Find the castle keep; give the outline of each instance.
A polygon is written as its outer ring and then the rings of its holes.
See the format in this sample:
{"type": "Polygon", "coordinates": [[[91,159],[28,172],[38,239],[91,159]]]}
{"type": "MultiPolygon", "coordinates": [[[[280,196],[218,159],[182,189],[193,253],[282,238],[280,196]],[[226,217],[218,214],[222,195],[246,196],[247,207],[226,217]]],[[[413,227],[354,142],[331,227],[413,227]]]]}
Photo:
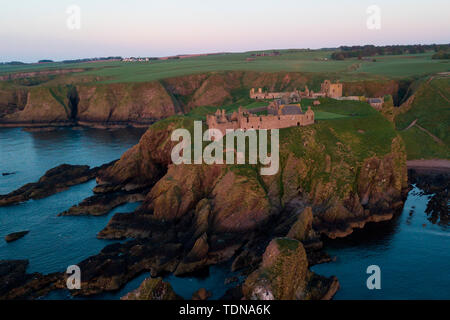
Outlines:
{"type": "Polygon", "coordinates": [[[250,91],[250,98],[258,100],[265,99],[281,99],[288,100],[292,102],[299,102],[303,98],[313,98],[313,99],[321,97],[339,98],[342,97],[343,87],[342,83],[333,83],[329,80],[325,80],[321,85],[321,91],[316,93],[312,90],[309,90],[307,86],[305,86],[305,90],[301,91],[296,89],[290,92],[263,92],[262,88],[258,88],[257,92],[253,87],[250,91]]]}
{"type": "Polygon", "coordinates": [[[321,92],[325,93],[326,96],[332,98],[337,98],[342,97],[343,86],[342,83],[337,83],[333,84],[330,80],[325,80],[321,85],[321,92]]]}
{"type": "Polygon", "coordinates": [[[260,116],[252,113],[239,107],[238,112],[235,111],[230,115],[225,114],[225,110],[220,110],[218,109],[214,115],[207,115],[206,120],[209,129],[219,129],[225,136],[226,132],[226,129],[240,129],[244,130],[253,129],[276,129],[297,126],[304,126],[314,124],[314,112],[308,105],[308,109],[304,112],[299,104],[283,104],[279,99],[270,104],[267,109],[268,115],[262,115],[260,116]]]}

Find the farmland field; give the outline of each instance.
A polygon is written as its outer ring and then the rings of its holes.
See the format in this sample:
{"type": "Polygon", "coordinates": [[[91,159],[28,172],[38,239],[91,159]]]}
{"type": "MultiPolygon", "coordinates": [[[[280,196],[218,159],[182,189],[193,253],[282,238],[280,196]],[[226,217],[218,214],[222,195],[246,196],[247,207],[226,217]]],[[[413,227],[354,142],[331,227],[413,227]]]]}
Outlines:
{"type": "Polygon", "coordinates": [[[18,65],[14,66],[8,65],[0,65],[0,75],[25,71],[35,71],[68,68],[82,68],[87,70],[75,75],[98,77],[105,82],[142,82],[198,73],[220,71],[248,71],[271,72],[283,71],[313,73],[333,74],[335,78],[344,80],[377,79],[383,79],[407,77],[417,77],[439,72],[450,71],[450,65],[448,61],[431,59],[433,52],[415,55],[381,56],[374,57],[376,62],[369,60],[347,59],[343,61],[329,60],[333,51],[321,50],[310,51],[288,50],[281,50],[281,56],[273,56],[255,57],[255,61],[245,61],[251,56],[251,52],[241,53],[228,53],[193,57],[181,59],[159,60],[148,62],[136,62],[106,61],[83,63],[57,63],[18,65]]]}

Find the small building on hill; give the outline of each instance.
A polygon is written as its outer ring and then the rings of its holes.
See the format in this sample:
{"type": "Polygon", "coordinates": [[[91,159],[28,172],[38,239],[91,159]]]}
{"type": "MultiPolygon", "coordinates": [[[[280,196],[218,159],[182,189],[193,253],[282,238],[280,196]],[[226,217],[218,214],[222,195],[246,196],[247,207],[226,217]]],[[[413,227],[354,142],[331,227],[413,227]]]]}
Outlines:
{"type": "Polygon", "coordinates": [[[382,108],[384,101],[384,99],[382,98],[367,98],[367,100],[366,101],[374,108],[378,110],[380,110],[382,108]]]}

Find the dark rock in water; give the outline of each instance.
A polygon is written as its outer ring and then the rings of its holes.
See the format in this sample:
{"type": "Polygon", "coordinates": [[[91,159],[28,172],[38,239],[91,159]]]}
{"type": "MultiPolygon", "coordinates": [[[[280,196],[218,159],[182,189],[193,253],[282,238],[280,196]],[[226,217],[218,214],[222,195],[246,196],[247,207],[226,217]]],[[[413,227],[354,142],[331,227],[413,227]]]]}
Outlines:
{"type": "Polygon", "coordinates": [[[129,293],[125,296],[120,299],[123,300],[183,300],[174,291],[170,283],[165,282],[160,278],[149,278],[145,279],[137,289],[129,293]]]}
{"type": "Polygon", "coordinates": [[[99,172],[114,164],[115,161],[99,167],[91,168],[86,165],[72,165],[64,164],[49,170],[40,178],[38,182],[33,183],[29,183],[14,191],[6,195],[0,195],[0,206],[5,206],[15,204],[26,201],[30,199],[40,199],[65,190],[71,186],[86,182],[96,177],[99,172]]]}
{"type": "Polygon", "coordinates": [[[222,300],[236,300],[234,301],[241,300],[243,297],[242,288],[242,284],[239,284],[238,286],[228,289],[224,295],[219,299],[222,300]]]}
{"type": "Polygon", "coordinates": [[[450,172],[446,172],[441,170],[421,170],[409,169],[408,172],[409,180],[410,184],[414,184],[419,188],[427,195],[431,195],[431,198],[427,204],[426,212],[428,216],[428,219],[431,223],[440,225],[445,227],[450,225],[450,216],[448,206],[450,199],[449,193],[450,191],[450,172]]]}
{"type": "Polygon", "coordinates": [[[68,210],[58,215],[62,216],[70,216],[89,215],[98,216],[106,214],[116,207],[126,203],[142,201],[144,200],[146,191],[142,193],[130,193],[120,192],[104,194],[97,194],[87,198],[77,205],[72,207],[68,210]]]}
{"type": "Polygon", "coordinates": [[[4,295],[13,288],[25,281],[25,277],[26,269],[28,265],[28,260],[0,260],[0,297],[4,295]]]}
{"type": "Polygon", "coordinates": [[[165,244],[151,241],[144,241],[132,240],[127,242],[112,244],[104,248],[99,254],[90,257],[77,264],[82,271],[81,289],[72,292],[73,295],[87,296],[107,292],[115,291],[121,288],[129,281],[145,272],[149,272],[153,278],[169,272],[173,272],[179,262],[179,258],[182,252],[182,246],[178,244],[168,243],[165,244]]]}
{"type": "Polygon", "coordinates": [[[6,236],[5,237],[5,241],[8,242],[12,242],[17,240],[21,238],[30,232],[28,231],[22,231],[20,232],[16,232],[9,234],[6,236]]]}
{"type": "Polygon", "coordinates": [[[50,291],[57,288],[61,289],[64,288],[65,282],[62,274],[54,273],[45,276],[39,273],[27,274],[26,269],[28,265],[28,260],[0,260],[0,300],[27,299],[34,299],[45,295],[50,291]]]}
{"type": "Polygon", "coordinates": [[[192,300],[206,300],[212,296],[212,293],[204,288],[200,288],[200,289],[193,293],[192,298],[192,300]]]}
{"type": "Polygon", "coordinates": [[[3,175],[1,176],[7,176],[12,175],[17,173],[15,172],[5,172],[1,174],[3,175]]]}

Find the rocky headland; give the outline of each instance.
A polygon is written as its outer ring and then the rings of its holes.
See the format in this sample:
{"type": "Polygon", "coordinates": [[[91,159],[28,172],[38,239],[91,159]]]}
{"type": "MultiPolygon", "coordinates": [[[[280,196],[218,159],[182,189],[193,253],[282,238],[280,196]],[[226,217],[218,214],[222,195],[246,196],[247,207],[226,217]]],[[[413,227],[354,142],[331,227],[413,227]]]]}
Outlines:
{"type": "MultiPolygon", "coordinates": [[[[337,279],[323,277],[310,271],[309,266],[327,261],[331,258],[322,251],[321,237],[344,237],[367,223],[391,219],[402,208],[407,189],[406,148],[389,121],[368,106],[361,104],[352,114],[359,114],[344,119],[317,123],[313,126],[288,128],[280,131],[280,170],[274,176],[261,176],[257,165],[171,165],[170,154],[175,143],[170,140],[172,130],[182,127],[192,131],[192,119],[184,116],[171,117],[152,125],[142,137],[139,143],[124,153],[118,161],[94,173],[97,183],[93,196],[62,214],[105,214],[120,203],[142,200],[142,204],[133,212],[115,214],[104,229],[98,233],[98,238],[126,241],[109,245],[98,254],[81,261],[78,265],[82,271],[81,288],[71,294],[87,296],[120,289],[129,281],[147,271],[153,279],[168,273],[188,275],[223,262],[231,262],[231,268],[248,278],[228,294],[235,298],[314,299],[331,299],[339,286],[337,279]]],[[[64,288],[66,274],[38,275],[33,283],[20,271],[21,280],[14,290],[0,298],[31,298],[54,289],[64,288]]],[[[143,288],[161,288],[155,291],[172,296],[170,288],[159,280],[147,280],[143,288]]]]}

